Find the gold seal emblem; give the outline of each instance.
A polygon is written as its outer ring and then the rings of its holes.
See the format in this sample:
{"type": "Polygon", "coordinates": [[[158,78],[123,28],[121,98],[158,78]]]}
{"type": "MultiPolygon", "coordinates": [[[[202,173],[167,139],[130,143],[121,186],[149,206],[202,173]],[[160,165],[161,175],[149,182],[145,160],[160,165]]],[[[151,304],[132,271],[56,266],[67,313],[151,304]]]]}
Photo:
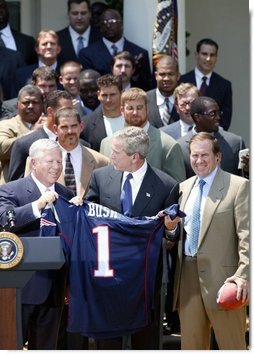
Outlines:
{"type": "Polygon", "coordinates": [[[19,237],[13,233],[2,231],[4,232],[0,232],[0,269],[8,269],[12,268],[18,264],[22,259],[24,250],[23,245],[19,237]]]}

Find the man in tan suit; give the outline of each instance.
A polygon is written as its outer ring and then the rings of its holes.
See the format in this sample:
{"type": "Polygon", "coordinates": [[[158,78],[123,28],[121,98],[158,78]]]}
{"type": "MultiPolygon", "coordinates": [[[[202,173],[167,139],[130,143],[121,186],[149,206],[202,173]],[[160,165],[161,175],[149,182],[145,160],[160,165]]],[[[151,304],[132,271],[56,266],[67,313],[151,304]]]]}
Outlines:
{"type": "Polygon", "coordinates": [[[2,120],[0,123],[0,152],[1,170],[0,184],[7,182],[9,163],[11,151],[13,145],[17,138],[22,136],[39,128],[40,126],[40,121],[39,119],[43,111],[43,102],[42,95],[40,89],[32,85],[26,85],[19,91],[17,104],[18,110],[18,115],[10,119],[2,120]]]}
{"type": "Polygon", "coordinates": [[[210,331],[212,326],[220,350],[238,350],[246,349],[245,335],[246,327],[246,309],[244,305],[249,296],[249,183],[247,179],[228,173],[220,169],[221,151],[217,140],[211,133],[201,132],[192,137],[189,143],[191,165],[196,175],[188,179],[180,184],[180,208],[187,214],[182,223],[182,231],[178,247],[178,258],[176,267],[174,291],[174,304],[179,312],[181,327],[181,344],[182,350],[210,350],[210,331]],[[219,289],[225,281],[237,283],[237,298],[242,300],[244,306],[237,310],[224,310],[219,308],[216,302],[216,296],[219,289]],[[194,221],[196,198],[201,190],[199,184],[203,185],[203,189],[199,213],[199,225],[196,246],[194,242],[195,229],[194,221]],[[203,179],[204,183],[200,183],[203,179]]]}
{"type": "MultiPolygon", "coordinates": [[[[90,181],[92,171],[97,168],[104,166],[109,165],[110,159],[95,151],[80,144],[80,133],[84,127],[83,123],[77,110],[69,108],[65,108],[57,110],[55,117],[55,132],[58,137],[59,144],[63,151],[64,166],[67,152],[71,152],[71,161],[74,169],[77,195],[83,197],[87,191],[88,185],[90,181]]],[[[65,185],[64,176],[64,167],[63,172],[58,181],[59,182],[65,185]]]]}

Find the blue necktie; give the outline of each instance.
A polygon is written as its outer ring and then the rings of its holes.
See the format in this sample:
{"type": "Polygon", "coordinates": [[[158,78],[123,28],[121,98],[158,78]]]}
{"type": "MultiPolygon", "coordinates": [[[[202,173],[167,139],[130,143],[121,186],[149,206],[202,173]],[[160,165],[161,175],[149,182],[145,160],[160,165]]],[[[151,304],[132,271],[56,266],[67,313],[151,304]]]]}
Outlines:
{"type": "Polygon", "coordinates": [[[114,44],[111,46],[112,50],[112,54],[113,58],[118,52],[118,49],[116,45],[114,44]]]}
{"type": "Polygon", "coordinates": [[[199,184],[199,188],[193,207],[192,222],[191,227],[190,248],[190,252],[192,256],[196,255],[198,247],[199,234],[200,228],[200,212],[202,197],[203,191],[203,187],[205,183],[205,181],[200,179],[199,184]]]}
{"type": "Polygon", "coordinates": [[[81,36],[78,37],[77,53],[79,55],[80,50],[84,48],[83,37],[81,36]]]}
{"type": "Polygon", "coordinates": [[[132,188],[130,183],[130,179],[134,178],[130,172],[127,176],[125,181],[123,187],[121,194],[121,198],[120,196],[121,202],[122,214],[126,215],[130,215],[132,207],[132,188]]]}

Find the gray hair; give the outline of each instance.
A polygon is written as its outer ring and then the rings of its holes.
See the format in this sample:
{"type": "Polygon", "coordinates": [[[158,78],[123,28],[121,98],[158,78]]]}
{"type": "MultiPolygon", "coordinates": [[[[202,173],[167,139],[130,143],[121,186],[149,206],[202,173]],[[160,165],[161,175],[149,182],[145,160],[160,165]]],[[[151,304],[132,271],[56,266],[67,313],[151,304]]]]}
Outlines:
{"type": "Polygon", "coordinates": [[[139,154],[143,160],[147,156],[149,148],[149,143],[150,139],[148,134],[141,128],[139,127],[130,126],[122,129],[118,131],[114,134],[114,138],[119,139],[123,141],[123,149],[127,155],[131,155],[135,153],[139,153],[139,154]]]}
{"type": "Polygon", "coordinates": [[[42,139],[39,139],[37,140],[30,146],[29,153],[30,158],[37,159],[39,159],[43,157],[45,153],[45,150],[48,150],[57,149],[62,153],[61,149],[57,142],[53,140],[46,138],[42,139]]]}

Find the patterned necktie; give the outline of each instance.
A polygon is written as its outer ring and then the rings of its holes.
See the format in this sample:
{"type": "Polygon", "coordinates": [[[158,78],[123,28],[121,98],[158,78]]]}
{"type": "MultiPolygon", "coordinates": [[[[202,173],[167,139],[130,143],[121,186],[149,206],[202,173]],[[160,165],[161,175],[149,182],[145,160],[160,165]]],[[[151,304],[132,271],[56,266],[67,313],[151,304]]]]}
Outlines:
{"type": "Polygon", "coordinates": [[[207,89],[208,87],[206,82],[207,78],[208,77],[203,76],[205,77],[202,77],[202,83],[200,87],[200,88],[199,92],[200,91],[201,96],[206,96],[207,89]]]}
{"type": "Polygon", "coordinates": [[[169,98],[165,98],[164,103],[165,103],[165,107],[163,111],[162,118],[163,123],[164,125],[168,125],[170,122],[171,117],[170,112],[169,102],[169,98]]]}
{"type": "Polygon", "coordinates": [[[190,248],[190,252],[192,256],[196,255],[198,247],[199,234],[200,228],[200,213],[201,203],[203,191],[203,186],[205,185],[205,181],[201,179],[199,182],[199,187],[198,191],[193,207],[193,212],[192,216],[191,229],[190,248]]]}
{"type": "Polygon", "coordinates": [[[77,53],[78,55],[80,51],[80,50],[84,48],[83,37],[81,36],[78,37],[77,53]]]}
{"type": "Polygon", "coordinates": [[[113,57],[118,53],[118,49],[116,45],[114,43],[111,47],[112,51],[112,55],[113,57]]]}
{"type": "Polygon", "coordinates": [[[2,38],[2,32],[0,32],[0,47],[6,47],[4,42],[2,38]]]}
{"type": "Polygon", "coordinates": [[[68,152],[66,156],[65,174],[64,178],[66,187],[67,187],[74,192],[75,196],[76,194],[76,184],[74,170],[73,166],[70,159],[71,154],[68,152]]]}
{"type": "Polygon", "coordinates": [[[121,198],[120,196],[121,202],[122,214],[126,215],[130,215],[130,214],[132,207],[132,188],[130,183],[130,179],[134,178],[130,172],[127,176],[125,181],[123,187],[121,194],[121,198]]]}

